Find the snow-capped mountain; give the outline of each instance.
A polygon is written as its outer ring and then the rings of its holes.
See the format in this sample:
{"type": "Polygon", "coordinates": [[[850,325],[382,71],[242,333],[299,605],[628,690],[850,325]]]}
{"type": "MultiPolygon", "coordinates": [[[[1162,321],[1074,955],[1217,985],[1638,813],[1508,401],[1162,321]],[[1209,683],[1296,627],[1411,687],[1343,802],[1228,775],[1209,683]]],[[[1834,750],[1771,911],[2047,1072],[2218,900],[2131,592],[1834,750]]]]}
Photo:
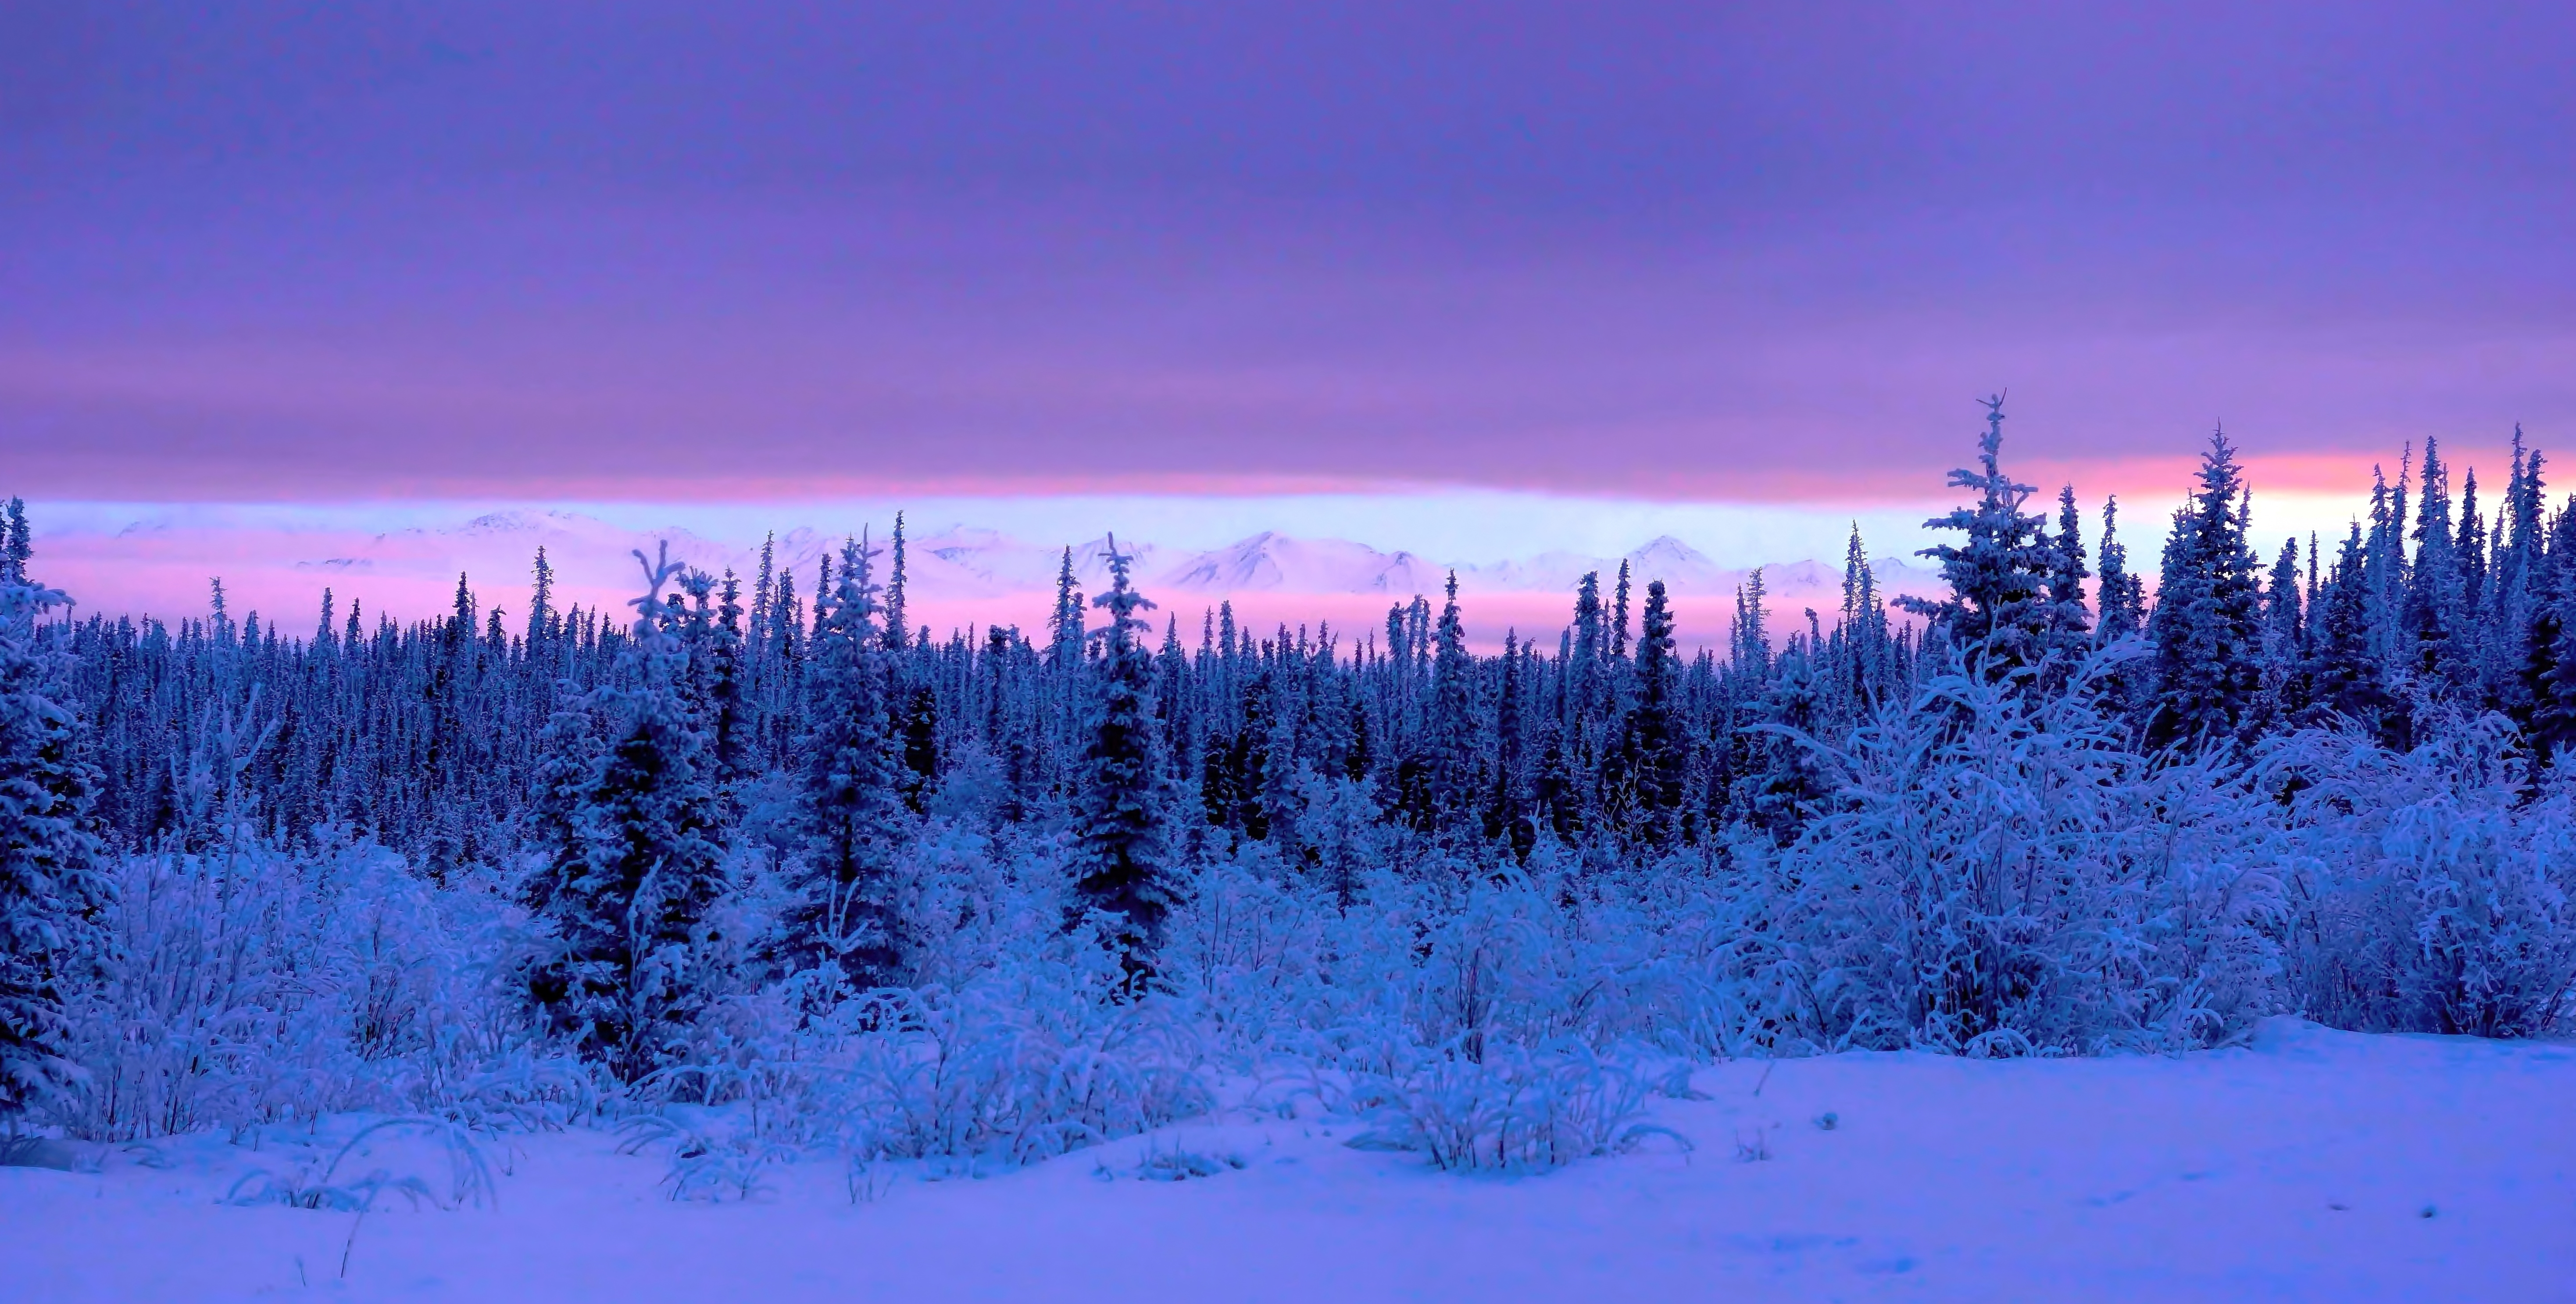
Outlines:
{"type": "MultiPolygon", "coordinates": [[[[274,612],[310,608],[326,585],[376,611],[412,618],[446,610],[461,571],[486,605],[522,609],[536,551],[544,547],[555,577],[557,603],[618,610],[633,594],[639,571],[631,553],[668,547],[673,557],[711,573],[734,572],[749,590],[766,536],[774,568],[788,576],[799,601],[811,603],[822,560],[865,529],[880,583],[891,573],[887,523],[832,522],[737,538],[715,538],[680,527],[641,528],[563,509],[518,508],[383,533],[333,528],[257,529],[232,521],[151,518],[54,547],[63,562],[85,562],[92,603],[133,611],[188,612],[201,607],[206,575],[221,574],[234,601],[274,612]]],[[[1437,559],[1353,540],[1264,531],[1214,549],[1178,549],[1122,535],[1115,540],[1141,590],[1181,608],[1236,596],[1291,614],[1309,599],[1320,618],[1351,619],[1350,600],[1437,599],[1454,568],[1463,596],[1486,595],[1483,616],[1521,624],[1566,602],[1586,572],[1597,573],[1607,601],[1622,560],[1629,565],[1635,604],[1650,581],[1663,580],[1677,603],[1725,603],[1752,570],[1723,565],[1680,538],[1661,535],[1618,557],[1559,550],[1505,560],[1437,559]]],[[[908,596],[928,622],[1028,621],[1052,595],[1069,545],[1026,539],[987,525],[958,521],[908,535],[908,596]]],[[[1840,608],[1841,565],[1800,558],[1763,567],[1769,610],[1792,623],[1804,607],[1831,614],[1840,608]]],[[[1075,584],[1088,595],[1107,588],[1110,535],[1070,544],[1075,584]]],[[[1938,591],[1934,571],[1884,557],[1872,564],[1883,595],[1938,591]]]]}
{"type": "Polygon", "coordinates": [[[1446,578],[1441,568],[1409,552],[1384,553],[1367,545],[1340,539],[1302,540],[1272,532],[1264,532],[1223,548],[1187,558],[1158,575],[1162,585],[1196,593],[1263,591],[1412,594],[1436,591],[1446,578]]]}

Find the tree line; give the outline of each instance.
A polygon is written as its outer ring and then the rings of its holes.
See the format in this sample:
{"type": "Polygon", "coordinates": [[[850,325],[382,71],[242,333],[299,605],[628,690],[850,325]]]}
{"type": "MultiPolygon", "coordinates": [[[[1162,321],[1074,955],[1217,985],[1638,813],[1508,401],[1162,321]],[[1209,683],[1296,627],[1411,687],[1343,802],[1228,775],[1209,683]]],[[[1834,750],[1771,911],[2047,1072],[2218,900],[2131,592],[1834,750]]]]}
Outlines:
{"type": "Polygon", "coordinates": [[[1229,606],[1158,622],[1112,541],[1106,592],[1083,594],[1068,549],[1044,627],[935,632],[907,621],[905,534],[851,539],[800,577],[767,546],[748,577],[645,558],[632,613],[558,606],[542,550],[527,612],[482,611],[463,576],[450,615],[403,625],[324,598],[311,632],[230,615],[219,581],[206,617],[58,616],[62,597],[31,579],[31,529],[12,504],[0,588],[0,789],[0,1048],[10,1056],[6,1103],[28,1099],[60,1057],[64,1003],[101,954],[81,938],[112,906],[104,865],[121,857],[193,857],[248,843],[289,852],[367,844],[391,850],[425,884],[495,883],[547,939],[510,977],[543,1033],[630,1081],[682,1061],[711,1000],[746,967],[811,1011],[914,980],[921,922],[900,886],[905,858],[932,827],[965,824],[1048,851],[1063,880],[1058,926],[1116,957],[1118,999],[1141,999],[1164,981],[1165,928],[1205,866],[1251,858],[1349,910],[1376,873],[1470,881],[1546,863],[1574,882],[1680,858],[1743,876],[1849,829],[1859,742],[1908,712],[1960,737],[1964,681],[2006,707],[2083,697],[2089,737],[2158,764],[2248,772],[2278,739],[2330,732],[2399,755],[2488,720],[2509,731],[2510,785],[2530,801],[2576,736],[2576,505],[2547,506],[2541,456],[2515,432],[2506,484],[2490,507],[2430,442],[2377,483],[2344,539],[2287,539],[2268,567],[2256,552],[2252,489],[2227,435],[2212,435],[2186,500],[2172,512],[2152,594],[2119,540],[2114,501],[2089,533],[2070,485],[2049,512],[2005,470],[1999,397],[1934,548],[1947,595],[1886,601],[1854,531],[1839,606],[1779,638],[1759,570],[1740,589],[1724,648],[1681,653],[1665,583],[1627,569],[1582,577],[1564,628],[1484,654],[1469,648],[1456,588],[1393,605],[1378,629],[1241,628],[1229,606]],[[774,907],[749,937],[735,902],[754,878],[774,907]]]}

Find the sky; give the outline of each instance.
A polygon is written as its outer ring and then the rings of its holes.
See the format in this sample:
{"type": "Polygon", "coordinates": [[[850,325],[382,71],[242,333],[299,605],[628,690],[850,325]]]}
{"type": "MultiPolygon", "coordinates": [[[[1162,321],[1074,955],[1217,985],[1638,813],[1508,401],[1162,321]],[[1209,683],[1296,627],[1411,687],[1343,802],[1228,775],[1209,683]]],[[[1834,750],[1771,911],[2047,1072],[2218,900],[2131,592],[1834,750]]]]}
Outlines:
{"type": "Polygon", "coordinates": [[[1692,543],[1737,564],[1809,555],[1861,515],[1903,521],[1946,502],[1941,477],[1971,453],[1980,394],[2009,392],[2011,466],[2035,483],[2118,493],[2149,523],[2179,494],[2199,443],[2224,420],[2267,503],[2329,528],[2406,443],[2437,437],[2497,478],[2516,422],[2543,448],[2575,422],[2576,11],[2561,5],[1423,3],[1003,4],[125,3],[21,0],[0,8],[0,483],[69,522],[118,505],[223,505],[246,530],[524,501],[819,522],[852,503],[960,501],[1001,529],[1183,518],[1210,537],[1259,529],[1434,539],[1460,561],[1575,546],[1654,515],[1711,522],[1692,543]]]}

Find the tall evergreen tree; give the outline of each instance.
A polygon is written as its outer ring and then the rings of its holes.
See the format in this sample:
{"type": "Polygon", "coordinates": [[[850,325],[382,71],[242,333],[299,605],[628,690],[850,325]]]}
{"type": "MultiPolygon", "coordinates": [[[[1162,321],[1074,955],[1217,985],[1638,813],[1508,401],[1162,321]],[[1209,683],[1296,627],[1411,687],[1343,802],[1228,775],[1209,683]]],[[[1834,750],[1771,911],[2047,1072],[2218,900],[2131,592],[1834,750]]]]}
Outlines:
{"type": "Polygon", "coordinates": [[[557,615],[554,609],[554,574],[544,547],[540,544],[533,563],[533,582],[526,637],[527,646],[532,650],[550,642],[557,615]]]}
{"type": "Polygon", "coordinates": [[[1070,546],[1062,552],[1054,610],[1050,622],[1050,661],[1058,672],[1069,671],[1080,663],[1086,636],[1083,612],[1083,595],[1079,590],[1070,546]]]}
{"type": "Polygon", "coordinates": [[[1672,618],[1664,581],[1649,582],[1636,663],[1637,696],[1626,723],[1623,742],[1624,760],[1638,829],[1648,841],[1660,844],[1676,839],[1680,832],[1674,823],[1683,804],[1686,757],[1680,717],[1679,666],[1672,618]]]}
{"type": "Polygon", "coordinates": [[[891,653],[900,653],[904,650],[909,631],[907,624],[906,590],[908,581],[904,514],[897,512],[890,542],[890,569],[883,600],[885,619],[883,637],[886,650],[891,653]]]}
{"type": "Polygon", "coordinates": [[[2096,628],[2098,640],[2106,644],[2142,633],[2145,626],[2145,605],[2142,579],[2127,570],[2125,546],[2116,538],[2117,499],[2106,498],[2101,545],[2096,628]]]}
{"type": "Polygon", "coordinates": [[[1109,923],[1107,941],[1116,950],[1131,993],[1153,980],[1167,916],[1179,899],[1179,884],[1169,864],[1151,712],[1153,667],[1142,637],[1151,628],[1137,613],[1153,605],[1131,586],[1131,557],[1118,551],[1113,536],[1107,550],[1111,589],[1093,600],[1110,615],[1108,624],[1096,634],[1103,650],[1097,664],[1080,782],[1073,807],[1074,885],[1078,906],[1109,923]]]}
{"type": "MultiPolygon", "coordinates": [[[[2495,668],[2487,613],[2492,600],[2490,589],[2490,540],[2480,507],[2476,474],[2473,468],[2464,474],[2459,521],[2453,550],[2457,587],[2450,622],[2455,634],[2455,687],[2481,706],[2490,699],[2495,668]]],[[[2500,545],[2502,520],[2499,513],[2497,539],[2500,545]]]]}
{"type": "Polygon", "coordinates": [[[1965,543],[1937,545],[1918,554],[1938,560],[1952,595],[1937,603],[1907,596],[1899,601],[1909,610],[1925,616],[1976,664],[1993,673],[2037,662],[2046,650],[2049,623],[2046,587],[2054,565],[2043,518],[2022,510],[2036,488],[2013,481],[2000,467],[2004,399],[1999,395],[1985,400],[1988,427],[1980,442],[1980,467],[1952,471],[1949,484],[1976,493],[1977,503],[1926,522],[1926,528],[1955,531],[1965,535],[1965,543]]]}
{"type": "Polygon", "coordinates": [[[1457,824],[1472,810],[1477,783],[1478,729],[1471,683],[1472,667],[1465,640],[1461,610],[1457,600],[1457,580],[1454,571],[1447,576],[1445,603],[1439,620],[1433,671],[1433,707],[1428,756],[1432,824],[1445,830],[1457,824]]]}
{"type": "Polygon", "coordinates": [[[2063,656],[2078,655],[2090,641],[2092,620],[2086,605],[2085,583],[2091,578],[2072,484],[2061,487],[2056,534],[2050,543],[2050,567],[2047,584],[2047,611],[2048,647],[2063,656]]]}
{"type": "Polygon", "coordinates": [[[1835,634],[1844,679],[1840,695],[1855,716],[1867,713],[1895,687],[1889,657],[1889,631],[1884,607],[1859,529],[1854,521],[1847,544],[1840,617],[1835,634]]]}
{"type": "Polygon", "coordinates": [[[2361,526],[2355,522],[2312,610],[2306,724],[2338,718],[2361,726],[2387,742],[2404,743],[2409,725],[2401,703],[2386,689],[2371,622],[2373,575],[2361,526]]]}
{"type": "Polygon", "coordinates": [[[893,852],[904,832],[888,723],[889,672],[877,619],[879,591],[873,581],[874,551],[861,539],[843,543],[835,588],[815,601],[819,629],[810,648],[809,674],[815,686],[813,713],[804,745],[803,838],[792,881],[797,902],[788,913],[782,954],[795,968],[821,974],[831,991],[860,991],[894,981],[900,972],[902,938],[893,897],[893,852]]]}
{"type": "Polygon", "coordinates": [[[28,583],[28,565],[33,555],[32,530],[21,498],[13,496],[6,505],[5,522],[0,524],[0,583],[28,583]]]}
{"type": "Polygon", "coordinates": [[[2260,656],[2263,647],[2256,559],[2246,539],[2249,495],[2232,447],[2222,430],[2212,435],[2191,504],[2177,512],[2165,553],[2156,608],[2150,620],[2157,699],[2150,712],[2147,732],[2151,746],[2234,738],[2253,718],[2261,687],[2260,656]]]}
{"type": "Polygon", "coordinates": [[[667,542],[657,562],[636,554],[648,584],[619,664],[621,682],[594,689],[583,705],[597,722],[560,720],[554,738],[562,750],[589,753],[567,757],[549,788],[550,855],[529,886],[530,903],[554,928],[558,950],[531,975],[531,993],[559,1032],[628,1082],[687,1058],[690,1030],[714,995],[709,966],[711,909],[724,889],[716,798],[708,782],[707,743],[681,698],[687,653],[670,629],[680,616],[661,595],[684,567],[669,560],[667,542]]]}
{"type": "Polygon", "coordinates": [[[708,694],[712,756],[718,781],[729,786],[747,777],[750,726],[746,698],[743,618],[738,577],[728,568],[721,581],[720,602],[709,630],[710,668],[708,694]]]}
{"type": "Polygon", "coordinates": [[[2305,622],[2300,585],[2299,552],[2297,539],[2285,539],[2262,596],[2266,660],[2277,666],[2293,665],[2304,656],[2305,622]]]}
{"type": "Polygon", "coordinates": [[[1625,660],[1629,654],[1630,628],[1631,570],[1630,561],[1622,558],[1616,578],[1614,597],[1614,618],[1610,656],[1615,660],[1625,660]]]}
{"type": "Polygon", "coordinates": [[[4,539],[0,539],[0,1123],[13,1127],[21,1116],[72,1088],[80,1075],[67,1058],[65,1001],[105,955],[100,915],[110,899],[90,810],[98,777],[80,753],[81,723],[61,702],[65,656],[44,614],[65,601],[62,593],[29,582],[26,572],[31,550],[20,503],[12,498],[4,539]]]}
{"type": "Polygon", "coordinates": [[[2532,613],[2523,633],[2523,660],[2518,678],[2521,691],[2516,713],[2539,762],[2550,765],[2576,748],[2576,620],[2570,620],[2570,601],[2576,594],[2576,544],[2576,505],[2560,512],[2550,525],[2547,551],[2534,568],[2529,598],[2532,613]]]}
{"type": "Polygon", "coordinates": [[[1735,674],[1748,682],[1759,683],[1768,679],[1771,666],[1771,647],[1768,630],[1767,595],[1763,567],[1755,567],[1736,591],[1736,608],[1730,629],[1731,667],[1735,674]]]}
{"type": "Polygon", "coordinates": [[[2449,469],[2439,456],[2438,441],[2428,438],[2417,501],[2417,515],[2413,533],[2414,554],[2399,609],[2401,664],[2424,685],[2444,692],[2457,687],[2466,676],[2459,641],[2462,632],[2458,627],[2462,582],[2451,508],[2449,469]]]}

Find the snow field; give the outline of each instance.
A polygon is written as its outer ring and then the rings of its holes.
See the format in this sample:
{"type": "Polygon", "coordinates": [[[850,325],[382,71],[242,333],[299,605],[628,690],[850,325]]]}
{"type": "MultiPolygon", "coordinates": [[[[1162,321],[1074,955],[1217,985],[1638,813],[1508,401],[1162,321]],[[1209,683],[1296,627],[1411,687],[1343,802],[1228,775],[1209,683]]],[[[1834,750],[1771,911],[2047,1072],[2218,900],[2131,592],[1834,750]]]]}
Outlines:
{"type": "MultiPolygon", "coordinates": [[[[98,1172],[0,1169],[0,1218],[10,1261],[0,1298],[48,1302],[285,1299],[742,1301],[1423,1300],[2576,1300],[2576,1046],[2343,1033],[2275,1018],[2244,1048],[2166,1057],[1984,1061],[1906,1053],[1727,1063],[1695,1072],[1696,1099],[1655,1098],[1648,1119],[1679,1134],[1540,1176],[1457,1176],[1431,1170],[1419,1155],[1351,1148],[1357,1121],[1243,1106],[982,1179],[946,1178],[919,1164],[882,1166],[855,1179],[836,1158],[774,1163],[759,1171],[749,1199],[670,1199],[671,1147],[592,1128],[482,1139],[498,1199],[447,1212],[386,1195],[371,1212],[221,1204],[253,1172],[289,1178],[337,1152],[365,1121],[346,1117],[231,1139],[217,1131],[106,1152],[98,1172]],[[1208,1173],[1185,1181],[1142,1180],[1146,1171],[1208,1173]]],[[[390,1129],[339,1169],[415,1175],[444,1201],[451,1161],[430,1139],[390,1129]]]]}

